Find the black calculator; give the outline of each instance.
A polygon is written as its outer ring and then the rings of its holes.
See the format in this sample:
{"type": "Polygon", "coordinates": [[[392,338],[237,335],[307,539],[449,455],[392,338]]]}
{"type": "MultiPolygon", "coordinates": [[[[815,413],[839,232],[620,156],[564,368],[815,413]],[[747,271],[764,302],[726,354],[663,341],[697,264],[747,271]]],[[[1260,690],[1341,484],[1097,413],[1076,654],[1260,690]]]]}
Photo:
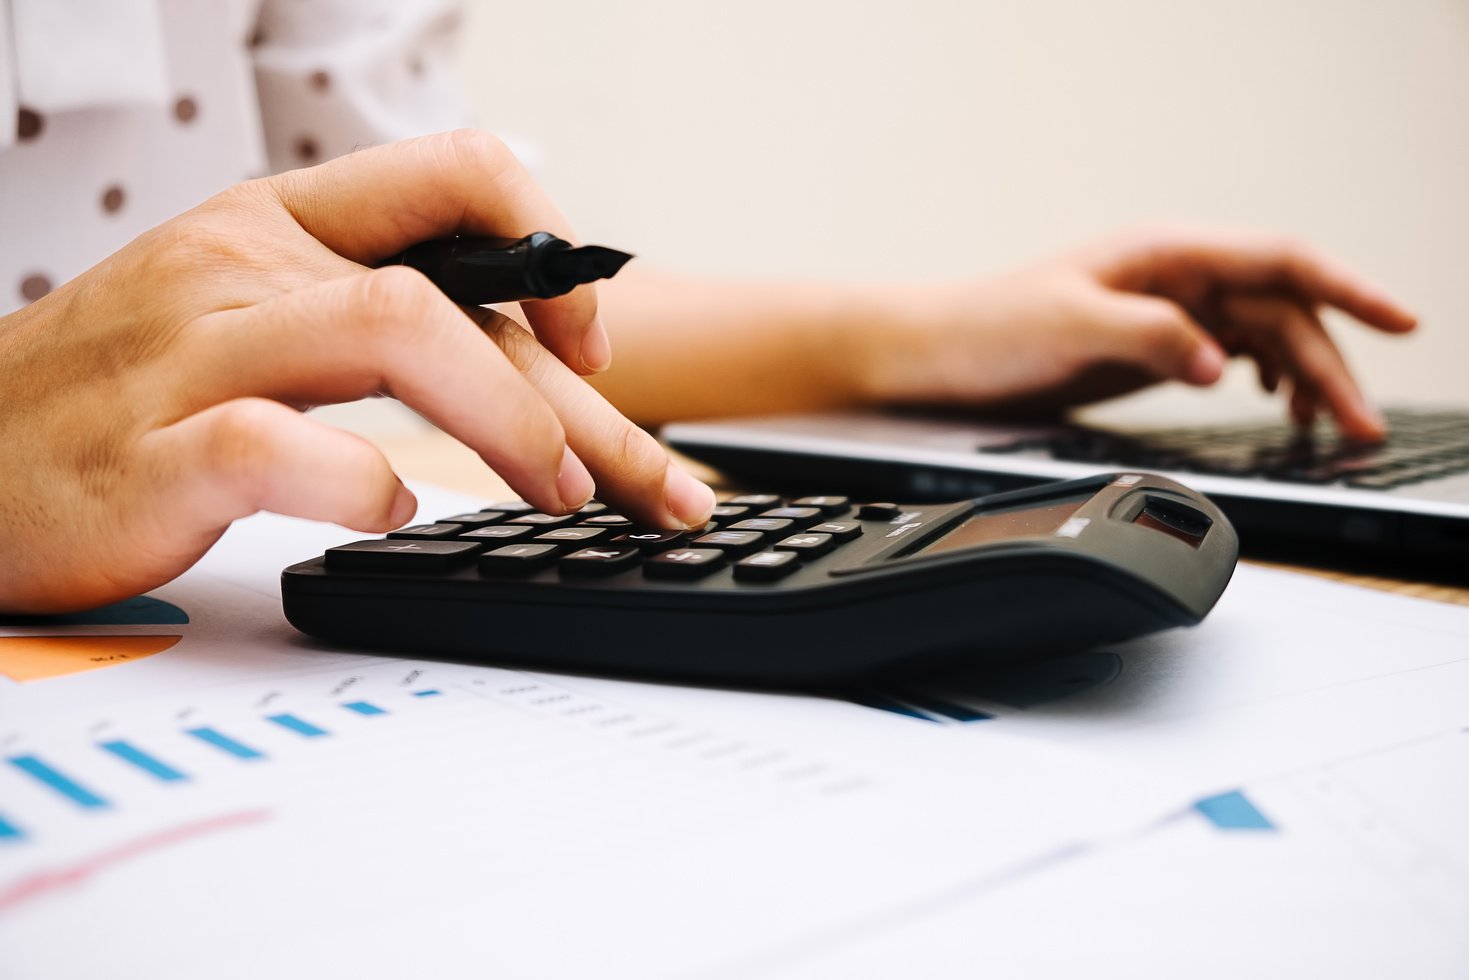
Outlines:
{"type": "Polygon", "coordinates": [[[531,667],[721,683],[828,688],[894,674],[1080,650],[1202,620],[1230,580],[1237,556],[1237,535],[1219,509],[1198,493],[1165,478],[1125,472],[945,504],[858,503],[839,495],[740,494],[722,501],[708,526],[688,533],[642,528],[596,502],[571,515],[550,515],[515,500],[338,547],[283,571],[284,612],[296,629],[334,644],[531,667]]]}

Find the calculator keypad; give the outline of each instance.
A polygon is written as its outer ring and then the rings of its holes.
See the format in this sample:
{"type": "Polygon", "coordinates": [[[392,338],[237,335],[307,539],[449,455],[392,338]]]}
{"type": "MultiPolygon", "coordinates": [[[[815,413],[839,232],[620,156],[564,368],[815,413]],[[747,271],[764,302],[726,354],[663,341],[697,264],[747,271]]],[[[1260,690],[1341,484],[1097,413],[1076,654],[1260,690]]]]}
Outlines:
{"type": "Polygon", "coordinates": [[[541,572],[579,577],[627,575],[640,579],[694,582],[731,567],[733,580],[753,586],[777,582],[863,535],[862,519],[887,519],[888,511],[884,505],[861,505],[855,520],[833,520],[852,511],[853,503],[844,496],[817,495],[788,499],[772,494],[743,494],[717,505],[707,526],[689,532],[640,528],[595,500],[569,516],[545,514],[520,501],[495,502],[482,511],[455,515],[434,523],[406,527],[380,540],[357,542],[327,551],[326,567],[341,572],[445,573],[476,565],[484,576],[545,579],[541,572]]]}

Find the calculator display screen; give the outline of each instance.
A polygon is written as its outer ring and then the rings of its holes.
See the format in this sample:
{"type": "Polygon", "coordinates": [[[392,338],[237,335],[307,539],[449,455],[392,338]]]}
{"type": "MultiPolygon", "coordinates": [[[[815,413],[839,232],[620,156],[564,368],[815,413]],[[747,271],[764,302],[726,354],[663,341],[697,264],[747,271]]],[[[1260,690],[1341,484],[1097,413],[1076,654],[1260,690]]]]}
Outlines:
{"type": "Polygon", "coordinates": [[[927,555],[967,548],[1022,536],[1042,536],[1052,534],[1091,498],[1089,496],[1036,507],[1014,509],[988,513],[978,513],[915,553],[927,555]]]}

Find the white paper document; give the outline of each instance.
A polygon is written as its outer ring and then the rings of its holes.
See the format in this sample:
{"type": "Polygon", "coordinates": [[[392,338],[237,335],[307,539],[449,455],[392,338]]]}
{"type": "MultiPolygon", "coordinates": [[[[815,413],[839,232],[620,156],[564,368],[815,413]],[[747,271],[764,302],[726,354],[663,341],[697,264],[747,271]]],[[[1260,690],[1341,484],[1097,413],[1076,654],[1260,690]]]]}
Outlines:
{"type": "MultiPolygon", "coordinates": [[[[144,976],[708,977],[953,975],[1080,976],[1380,975],[1396,963],[1412,977],[1462,976],[1469,968],[1469,850],[1469,611],[1245,567],[1202,627],[987,675],[823,697],[691,688],[328,650],[294,632],[279,612],[279,569],[356,535],[309,523],[262,515],[237,524],[194,571],[150,596],[84,617],[0,624],[0,978],[144,976]]],[[[426,520],[483,503],[420,488],[426,520]]]]}
{"type": "MultiPolygon", "coordinates": [[[[1180,802],[1154,780],[1051,745],[1000,736],[976,748],[923,729],[896,732],[832,701],[785,698],[779,723],[656,710],[579,691],[557,678],[487,667],[363,656],[318,648],[284,624],[272,585],[282,566],[342,539],[344,533],[262,516],[242,523],[199,568],[150,597],[85,618],[6,624],[0,634],[0,786],[0,977],[105,976],[125,962],[151,977],[298,975],[542,976],[594,971],[603,976],[673,976],[726,964],[870,917],[961,882],[980,888],[1039,862],[1129,833],[1180,802]]],[[[464,502],[430,497],[426,505],[447,513],[464,502]]]]}

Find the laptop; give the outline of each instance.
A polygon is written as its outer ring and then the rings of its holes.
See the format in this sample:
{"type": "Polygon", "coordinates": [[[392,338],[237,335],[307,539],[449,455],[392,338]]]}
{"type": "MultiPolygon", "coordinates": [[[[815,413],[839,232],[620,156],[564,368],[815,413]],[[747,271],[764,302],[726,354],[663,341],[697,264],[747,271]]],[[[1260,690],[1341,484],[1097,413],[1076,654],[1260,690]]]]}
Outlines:
{"type": "Polygon", "coordinates": [[[1016,423],[978,420],[971,416],[875,411],[775,416],[669,424],[662,437],[676,449],[734,477],[770,486],[836,487],[848,492],[915,502],[973,497],[1105,471],[1138,470],[1167,475],[1210,496],[1237,526],[1243,547],[1253,550],[1331,545],[1357,553],[1448,561],[1469,572],[1469,409],[1397,408],[1385,413],[1392,432],[1386,443],[1373,445],[1342,440],[1324,421],[1307,431],[1283,423],[1256,422],[1142,429],[1103,428],[1070,423],[1016,423]]]}

